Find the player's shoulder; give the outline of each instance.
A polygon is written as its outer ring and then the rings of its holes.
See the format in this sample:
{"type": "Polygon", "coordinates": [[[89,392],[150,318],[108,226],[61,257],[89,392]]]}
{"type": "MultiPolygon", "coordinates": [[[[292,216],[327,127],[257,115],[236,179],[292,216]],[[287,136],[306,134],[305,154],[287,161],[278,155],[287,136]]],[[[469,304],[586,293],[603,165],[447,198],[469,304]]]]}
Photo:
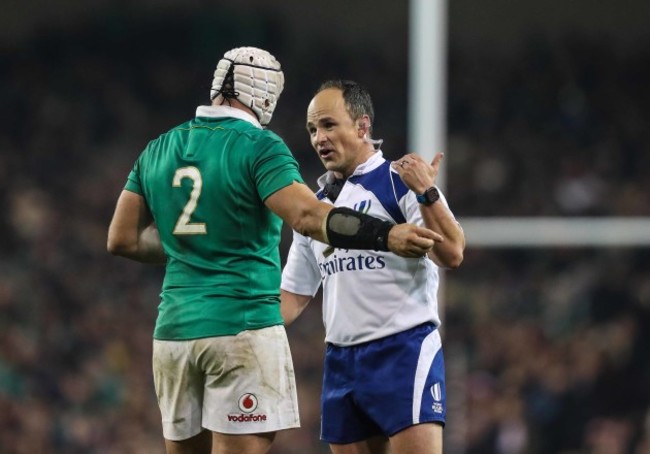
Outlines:
{"type": "Polygon", "coordinates": [[[276,143],[280,144],[285,145],[284,141],[278,134],[273,131],[269,129],[263,129],[255,127],[251,125],[252,127],[246,129],[246,133],[250,135],[253,139],[261,141],[266,141],[272,143],[276,143]]]}
{"type": "Polygon", "coordinates": [[[286,147],[285,141],[277,134],[271,130],[262,128],[248,121],[237,118],[221,118],[222,126],[229,130],[240,138],[253,143],[257,146],[271,147],[276,146],[281,146],[286,147]]]}
{"type": "Polygon", "coordinates": [[[190,131],[191,127],[191,121],[186,121],[162,133],[157,137],[151,140],[150,141],[145,149],[152,149],[169,142],[171,140],[177,140],[179,136],[186,135],[190,131]]]}
{"type": "Polygon", "coordinates": [[[264,159],[264,157],[277,156],[292,156],[291,151],[286,143],[279,135],[272,131],[267,129],[253,128],[255,129],[248,129],[246,133],[251,145],[250,149],[252,150],[254,155],[258,158],[264,159]]]}

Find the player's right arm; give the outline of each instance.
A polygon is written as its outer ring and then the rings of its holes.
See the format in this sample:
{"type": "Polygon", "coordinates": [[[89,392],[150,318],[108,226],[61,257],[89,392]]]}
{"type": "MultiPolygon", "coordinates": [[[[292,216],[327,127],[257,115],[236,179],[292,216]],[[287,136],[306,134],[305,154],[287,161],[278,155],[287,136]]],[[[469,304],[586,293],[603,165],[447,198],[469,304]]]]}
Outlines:
{"type": "Polygon", "coordinates": [[[430,251],[435,243],[443,240],[439,234],[429,229],[410,224],[388,225],[383,221],[348,209],[338,208],[317,200],[315,196],[306,185],[296,182],[271,194],[265,201],[266,206],[278,215],[296,231],[304,235],[336,247],[351,249],[364,249],[389,250],[400,256],[409,257],[420,257],[430,251]]]}
{"type": "Polygon", "coordinates": [[[141,195],[127,190],[123,190],[117,202],[114,214],[109,227],[107,243],[107,249],[111,254],[121,256],[145,263],[162,264],[166,263],[166,256],[163,250],[159,234],[145,201],[141,195]]]}

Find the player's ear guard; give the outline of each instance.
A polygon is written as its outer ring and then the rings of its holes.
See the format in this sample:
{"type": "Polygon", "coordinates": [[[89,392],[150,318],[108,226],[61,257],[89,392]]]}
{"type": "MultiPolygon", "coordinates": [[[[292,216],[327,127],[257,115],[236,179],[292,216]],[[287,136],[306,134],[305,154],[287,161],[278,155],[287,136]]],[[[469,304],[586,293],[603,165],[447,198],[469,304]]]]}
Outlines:
{"type": "Polygon", "coordinates": [[[336,248],[349,249],[370,249],[378,251],[389,251],[388,246],[388,236],[390,231],[394,224],[353,210],[345,207],[338,207],[331,210],[328,214],[326,221],[326,232],[329,243],[336,248]]]}

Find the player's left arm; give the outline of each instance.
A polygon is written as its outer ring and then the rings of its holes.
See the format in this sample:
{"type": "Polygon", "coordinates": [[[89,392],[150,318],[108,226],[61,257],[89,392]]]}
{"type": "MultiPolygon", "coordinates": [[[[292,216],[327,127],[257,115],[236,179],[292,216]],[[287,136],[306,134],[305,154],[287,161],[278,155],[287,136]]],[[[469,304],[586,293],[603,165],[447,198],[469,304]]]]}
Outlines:
{"type": "Polygon", "coordinates": [[[161,264],[166,263],[166,256],[164,252],[158,231],[143,196],[130,191],[123,190],[117,202],[114,214],[108,230],[107,249],[111,254],[121,256],[144,263],[161,264]]]}
{"type": "MultiPolygon", "coordinates": [[[[420,212],[426,227],[440,234],[444,240],[435,243],[429,257],[439,266],[453,269],[459,267],[463,260],[465,244],[465,237],[462,228],[453,215],[446,204],[441,199],[431,204],[420,204],[420,212]]],[[[434,158],[430,165],[417,154],[409,154],[394,162],[392,166],[399,174],[404,183],[416,194],[422,194],[429,188],[435,186],[436,179],[443,156],[440,152],[434,158]]]]}

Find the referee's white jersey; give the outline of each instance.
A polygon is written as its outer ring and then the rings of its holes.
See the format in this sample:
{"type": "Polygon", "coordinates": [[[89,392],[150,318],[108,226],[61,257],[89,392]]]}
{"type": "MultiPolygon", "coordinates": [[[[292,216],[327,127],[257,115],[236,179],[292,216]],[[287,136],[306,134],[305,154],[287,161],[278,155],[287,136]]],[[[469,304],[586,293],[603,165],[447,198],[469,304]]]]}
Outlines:
{"type": "MultiPolygon", "coordinates": [[[[355,345],[397,333],[426,322],[440,324],[437,296],[439,280],[438,268],[428,257],[416,258],[403,258],[392,253],[361,250],[333,249],[325,244],[293,231],[293,240],[282,275],[282,289],[297,294],[314,296],[322,282],[323,288],[323,318],[325,329],[325,341],[340,346],[355,345]]],[[[416,196],[407,188],[379,150],[368,160],[359,166],[345,183],[334,205],[348,207],[396,223],[407,222],[424,226],[416,196]]],[[[318,198],[327,203],[332,203],[323,195],[323,187],[334,176],[329,172],[319,178],[318,198]]],[[[447,205],[446,197],[441,193],[441,202],[447,205]]]]}

